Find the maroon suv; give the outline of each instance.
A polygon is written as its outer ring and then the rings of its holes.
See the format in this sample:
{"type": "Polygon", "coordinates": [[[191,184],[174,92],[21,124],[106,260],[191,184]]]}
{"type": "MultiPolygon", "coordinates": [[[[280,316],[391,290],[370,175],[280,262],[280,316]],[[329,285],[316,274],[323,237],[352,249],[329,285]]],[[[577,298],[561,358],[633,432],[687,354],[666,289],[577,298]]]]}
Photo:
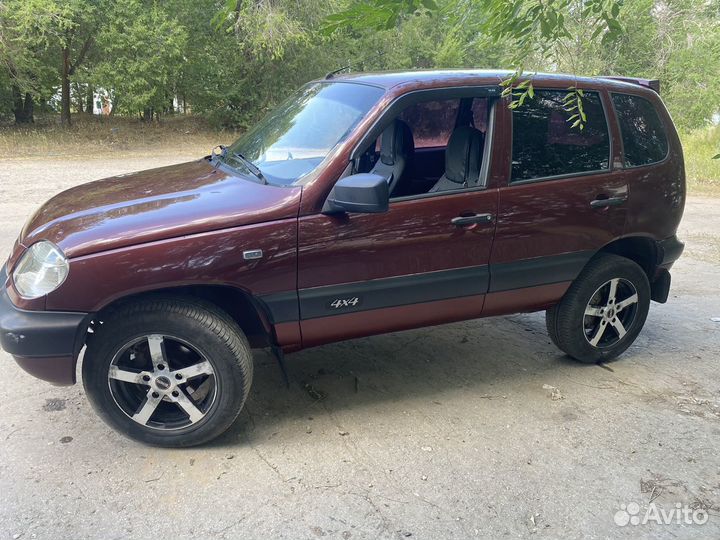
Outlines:
{"type": "Polygon", "coordinates": [[[197,161],[93,182],[61,193],[40,208],[25,226],[0,277],[0,337],[2,346],[29,373],[57,384],[74,384],[77,358],[85,347],[81,378],[95,410],[112,426],[135,439],[162,446],[186,446],[206,442],[229,428],[243,406],[253,378],[251,347],[272,347],[281,362],[283,353],[350,338],[487,316],[545,310],[549,336],[560,349],[583,363],[613,359],[630,346],[646,321],[650,300],[666,302],[670,285],[669,270],[684,248],[675,236],[686,198],[681,143],[652,80],[534,75],[535,96],[511,111],[498,83],[509,73],[491,71],[431,71],[338,76],[308,83],[235,143],[197,161]],[[564,103],[569,85],[583,89],[584,129],[573,127],[564,103]]]}

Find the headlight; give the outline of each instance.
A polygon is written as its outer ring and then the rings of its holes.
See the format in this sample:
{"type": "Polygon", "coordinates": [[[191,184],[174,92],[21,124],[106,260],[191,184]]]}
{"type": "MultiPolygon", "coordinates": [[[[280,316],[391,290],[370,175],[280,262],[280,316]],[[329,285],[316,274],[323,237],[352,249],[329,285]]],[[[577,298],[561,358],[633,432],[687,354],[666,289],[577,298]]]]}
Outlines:
{"type": "Polygon", "coordinates": [[[69,264],[61,250],[50,241],[41,241],[34,244],[25,252],[16,266],[13,273],[13,281],[18,292],[23,298],[31,299],[43,296],[57,289],[65,280],[69,271],[69,264]]]}

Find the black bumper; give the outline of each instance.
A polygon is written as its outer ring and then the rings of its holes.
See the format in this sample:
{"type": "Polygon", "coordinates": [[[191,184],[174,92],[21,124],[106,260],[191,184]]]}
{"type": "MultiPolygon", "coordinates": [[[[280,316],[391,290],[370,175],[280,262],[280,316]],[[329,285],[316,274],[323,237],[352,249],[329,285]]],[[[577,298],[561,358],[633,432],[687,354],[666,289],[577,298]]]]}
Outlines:
{"type": "Polygon", "coordinates": [[[669,270],[673,264],[681,255],[684,249],[684,243],[678,240],[675,235],[664,240],[657,242],[657,266],[654,277],[651,281],[651,299],[656,302],[663,303],[667,302],[668,297],[671,284],[671,276],[669,270]]]}
{"type": "Polygon", "coordinates": [[[677,236],[675,235],[664,240],[657,242],[658,266],[663,267],[669,267],[680,257],[684,249],[684,243],[678,240],[677,236]]]}
{"type": "Polygon", "coordinates": [[[25,311],[18,308],[11,302],[6,289],[7,273],[4,267],[0,271],[0,345],[2,349],[11,354],[22,368],[37,377],[56,384],[73,384],[75,380],[75,362],[79,351],[75,348],[81,334],[87,327],[88,314],[71,312],[25,311]]]}

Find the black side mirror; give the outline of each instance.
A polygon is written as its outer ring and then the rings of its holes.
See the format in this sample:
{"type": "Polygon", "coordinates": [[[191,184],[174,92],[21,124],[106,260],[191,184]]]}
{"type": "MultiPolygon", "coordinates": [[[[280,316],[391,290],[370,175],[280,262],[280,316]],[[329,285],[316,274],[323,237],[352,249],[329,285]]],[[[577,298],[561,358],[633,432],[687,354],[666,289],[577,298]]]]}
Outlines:
{"type": "Polygon", "coordinates": [[[367,173],[361,173],[342,178],[336,183],[329,195],[322,212],[328,214],[342,212],[367,213],[379,213],[388,211],[389,197],[388,184],[387,179],[379,175],[367,173]]]}

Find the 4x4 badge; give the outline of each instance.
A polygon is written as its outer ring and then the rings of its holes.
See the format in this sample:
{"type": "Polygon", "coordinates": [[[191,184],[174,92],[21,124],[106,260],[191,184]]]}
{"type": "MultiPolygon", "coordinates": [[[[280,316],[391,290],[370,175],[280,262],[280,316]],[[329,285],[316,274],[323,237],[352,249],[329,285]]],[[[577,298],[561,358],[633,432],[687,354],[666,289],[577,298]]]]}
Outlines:
{"type": "Polygon", "coordinates": [[[345,298],[335,299],[329,302],[328,307],[334,309],[339,309],[343,308],[356,307],[360,305],[360,301],[359,297],[353,297],[349,298],[345,298]]]}

